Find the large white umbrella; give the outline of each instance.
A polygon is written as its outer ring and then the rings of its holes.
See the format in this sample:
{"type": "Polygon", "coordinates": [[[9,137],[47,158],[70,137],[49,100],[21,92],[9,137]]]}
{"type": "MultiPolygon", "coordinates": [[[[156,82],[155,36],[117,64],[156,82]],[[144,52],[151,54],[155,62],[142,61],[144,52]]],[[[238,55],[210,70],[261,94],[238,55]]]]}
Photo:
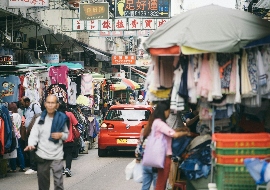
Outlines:
{"type": "Polygon", "coordinates": [[[250,13],[242,11],[215,5],[209,5],[188,11],[174,17],[155,31],[144,43],[144,47],[147,51],[151,48],[168,48],[176,46],[182,46],[210,52],[237,52],[250,42],[264,37],[270,34],[270,22],[250,13]]]}

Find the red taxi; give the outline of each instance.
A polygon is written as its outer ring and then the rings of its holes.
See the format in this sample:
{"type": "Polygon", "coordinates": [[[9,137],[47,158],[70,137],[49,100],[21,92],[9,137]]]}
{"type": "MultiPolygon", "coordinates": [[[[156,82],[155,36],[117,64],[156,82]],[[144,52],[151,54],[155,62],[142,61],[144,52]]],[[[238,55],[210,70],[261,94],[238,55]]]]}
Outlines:
{"type": "Polygon", "coordinates": [[[122,104],[118,105],[111,106],[105,117],[103,122],[100,127],[100,132],[98,136],[98,156],[103,157],[107,156],[108,150],[135,150],[140,134],[141,129],[147,124],[150,115],[153,111],[152,107],[147,105],[139,105],[122,104]]]}

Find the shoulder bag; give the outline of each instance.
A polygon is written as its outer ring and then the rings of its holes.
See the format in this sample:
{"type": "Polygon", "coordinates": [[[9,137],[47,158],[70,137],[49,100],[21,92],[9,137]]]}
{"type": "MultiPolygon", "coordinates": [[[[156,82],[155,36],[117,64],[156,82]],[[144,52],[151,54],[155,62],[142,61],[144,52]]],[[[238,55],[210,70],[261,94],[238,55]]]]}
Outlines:
{"type": "Polygon", "coordinates": [[[147,138],[146,146],[145,147],[142,162],[143,165],[158,168],[164,168],[164,163],[166,155],[167,149],[167,142],[164,136],[164,134],[162,134],[158,137],[155,135],[156,131],[154,125],[150,134],[147,138]]]}

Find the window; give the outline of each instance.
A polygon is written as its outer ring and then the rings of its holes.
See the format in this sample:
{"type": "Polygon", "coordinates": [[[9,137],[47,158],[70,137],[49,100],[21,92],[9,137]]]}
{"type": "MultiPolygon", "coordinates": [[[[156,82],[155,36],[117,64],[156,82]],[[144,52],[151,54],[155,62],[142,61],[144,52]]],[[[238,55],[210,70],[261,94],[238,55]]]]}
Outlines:
{"type": "Polygon", "coordinates": [[[105,119],[106,120],[113,120],[118,121],[116,120],[123,121],[148,121],[149,117],[151,113],[149,110],[109,110],[109,111],[105,119]]]}

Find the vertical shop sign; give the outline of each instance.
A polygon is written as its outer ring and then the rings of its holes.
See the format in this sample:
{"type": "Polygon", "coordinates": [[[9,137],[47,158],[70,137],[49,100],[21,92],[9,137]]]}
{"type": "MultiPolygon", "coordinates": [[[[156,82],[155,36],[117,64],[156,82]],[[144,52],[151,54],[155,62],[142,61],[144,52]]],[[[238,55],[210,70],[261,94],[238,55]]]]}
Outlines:
{"type": "Polygon", "coordinates": [[[113,24],[112,19],[108,19],[110,20],[101,20],[101,30],[107,30],[111,31],[113,26],[113,24]]]}
{"type": "Polygon", "coordinates": [[[73,19],[72,22],[73,20],[72,29],[74,31],[81,31],[85,29],[85,25],[84,21],[82,21],[78,19],[73,19]]]}
{"type": "Polygon", "coordinates": [[[155,29],[155,20],[153,19],[142,19],[142,29],[147,30],[151,30],[155,29]]]}
{"type": "Polygon", "coordinates": [[[86,30],[91,30],[89,31],[94,30],[98,30],[99,28],[99,21],[97,20],[89,20],[91,21],[86,21],[86,30]]]}
{"type": "Polygon", "coordinates": [[[141,28],[141,19],[135,18],[129,18],[128,24],[129,28],[129,30],[140,30],[141,28]]]}
{"type": "Polygon", "coordinates": [[[115,19],[114,22],[114,26],[115,30],[126,30],[127,28],[127,19],[123,18],[125,19],[115,19]]]}
{"type": "Polygon", "coordinates": [[[80,3],[79,14],[80,12],[80,20],[86,20],[103,19],[109,19],[109,4],[107,3],[94,3],[92,4],[80,3]]]}
{"type": "Polygon", "coordinates": [[[8,0],[8,3],[9,7],[38,7],[49,6],[49,0],[8,0]]]}
{"type": "Polygon", "coordinates": [[[165,18],[169,18],[170,16],[170,4],[171,0],[115,0],[115,17],[148,17],[165,18]]]}

